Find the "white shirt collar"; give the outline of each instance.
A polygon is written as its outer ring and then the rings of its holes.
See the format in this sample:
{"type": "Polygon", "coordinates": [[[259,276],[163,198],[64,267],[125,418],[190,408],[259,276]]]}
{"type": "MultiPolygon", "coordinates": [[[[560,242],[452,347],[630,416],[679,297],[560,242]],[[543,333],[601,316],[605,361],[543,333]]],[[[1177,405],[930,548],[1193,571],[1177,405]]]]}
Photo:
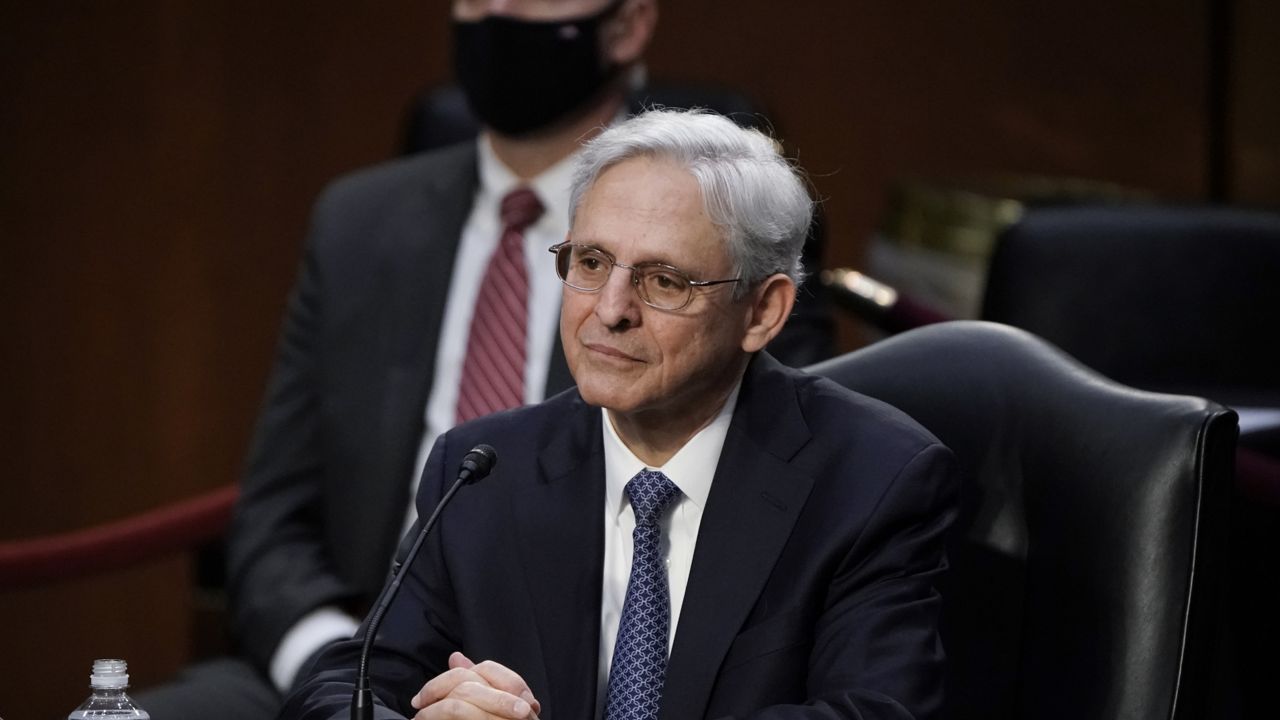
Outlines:
{"type": "MultiPolygon", "coordinates": [[[[655,469],[661,471],[679,488],[686,499],[696,505],[700,512],[706,505],[714,476],[736,405],[741,383],[740,378],[715,418],[700,430],[663,466],[655,469]]],[[[609,517],[616,517],[625,507],[624,485],[639,471],[648,467],[625,444],[618,435],[606,410],[602,408],[605,470],[606,474],[606,511],[609,517]]]]}
{"type": "Polygon", "coordinates": [[[507,193],[521,185],[531,186],[544,206],[545,212],[532,227],[533,234],[552,232],[559,242],[565,238],[568,228],[569,193],[577,151],[570,154],[531,180],[524,181],[517,177],[494,153],[488,133],[481,133],[477,140],[479,181],[480,185],[475,201],[486,217],[498,218],[500,203],[507,193]]]}

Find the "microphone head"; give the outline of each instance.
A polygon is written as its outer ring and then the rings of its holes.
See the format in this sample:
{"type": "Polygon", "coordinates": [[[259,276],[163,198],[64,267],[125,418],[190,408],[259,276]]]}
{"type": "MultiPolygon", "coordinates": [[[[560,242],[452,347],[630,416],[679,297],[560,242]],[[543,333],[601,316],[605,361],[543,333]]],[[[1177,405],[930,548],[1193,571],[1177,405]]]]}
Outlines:
{"type": "Polygon", "coordinates": [[[492,447],[486,444],[481,444],[476,446],[464,456],[460,468],[460,475],[464,473],[468,476],[466,481],[474,482],[486,477],[491,471],[497,461],[496,452],[492,447]]]}

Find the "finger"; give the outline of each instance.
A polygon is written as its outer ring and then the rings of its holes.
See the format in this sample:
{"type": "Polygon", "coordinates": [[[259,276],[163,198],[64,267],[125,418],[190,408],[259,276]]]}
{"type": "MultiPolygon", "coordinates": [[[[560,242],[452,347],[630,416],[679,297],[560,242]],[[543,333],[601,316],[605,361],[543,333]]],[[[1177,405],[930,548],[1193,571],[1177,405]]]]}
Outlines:
{"type": "Polygon", "coordinates": [[[474,667],[475,663],[469,659],[466,655],[458,651],[456,651],[449,656],[448,661],[449,668],[457,668],[470,669],[474,667]]]}
{"type": "Polygon", "coordinates": [[[481,683],[473,682],[464,682],[454,688],[447,698],[424,709],[424,711],[437,711],[427,713],[426,717],[457,717],[461,718],[490,716],[510,720],[527,720],[534,716],[534,711],[528,702],[523,699],[481,683]]]}
{"type": "Polygon", "coordinates": [[[536,699],[527,684],[519,674],[499,663],[492,661],[485,661],[474,665],[469,669],[481,676],[492,687],[522,699],[532,707],[535,713],[541,713],[540,703],[536,699]]]}
{"type": "Polygon", "coordinates": [[[420,710],[413,716],[413,720],[494,720],[494,717],[487,712],[461,700],[445,699],[420,710]]]}
{"type": "Polygon", "coordinates": [[[488,684],[484,678],[470,669],[464,668],[454,668],[444,672],[428,681],[416,695],[410,701],[411,706],[417,709],[422,709],[442,700],[450,695],[456,687],[465,682],[472,682],[482,684],[488,684]]]}

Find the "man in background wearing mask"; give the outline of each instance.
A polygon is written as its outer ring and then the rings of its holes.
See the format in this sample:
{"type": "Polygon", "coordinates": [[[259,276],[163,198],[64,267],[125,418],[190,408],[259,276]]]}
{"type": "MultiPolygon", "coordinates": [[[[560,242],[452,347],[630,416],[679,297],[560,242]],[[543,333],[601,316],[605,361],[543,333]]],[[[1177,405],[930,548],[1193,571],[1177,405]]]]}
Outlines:
{"type": "Polygon", "coordinates": [[[333,182],[316,203],[306,251],[290,300],[264,405],[259,418],[229,542],[229,608],[238,657],[218,659],[189,668],[177,682],[138,696],[153,717],[270,719],[307,661],[326,643],[351,636],[385,580],[398,539],[411,522],[416,479],[436,436],[460,421],[546,397],[573,384],[557,339],[560,281],[544,259],[546,249],[567,236],[571,158],[581,143],[627,112],[627,92],[657,22],[657,0],[454,0],[454,72],[484,130],[479,139],[358,172],[333,182]]]}

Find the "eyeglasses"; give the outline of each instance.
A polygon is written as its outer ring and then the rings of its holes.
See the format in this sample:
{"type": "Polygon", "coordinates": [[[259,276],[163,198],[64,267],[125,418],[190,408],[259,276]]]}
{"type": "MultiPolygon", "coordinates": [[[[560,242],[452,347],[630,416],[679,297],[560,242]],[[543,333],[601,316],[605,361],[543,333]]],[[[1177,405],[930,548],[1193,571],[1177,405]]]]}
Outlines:
{"type": "Polygon", "coordinates": [[[615,266],[631,271],[631,282],[641,300],[649,306],[663,310],[681,310],[691,302],[694,288],[739,282],[740,278],[704,281],[696,281],[677,268],[659,263],[641,263],[633,266],[620,263],[607,253],[596,247],[565,242],[550,247],[549,251],[555,254],[557,274],[566,286],[582,292],[596,292],[603,288],[615,266]]]}

